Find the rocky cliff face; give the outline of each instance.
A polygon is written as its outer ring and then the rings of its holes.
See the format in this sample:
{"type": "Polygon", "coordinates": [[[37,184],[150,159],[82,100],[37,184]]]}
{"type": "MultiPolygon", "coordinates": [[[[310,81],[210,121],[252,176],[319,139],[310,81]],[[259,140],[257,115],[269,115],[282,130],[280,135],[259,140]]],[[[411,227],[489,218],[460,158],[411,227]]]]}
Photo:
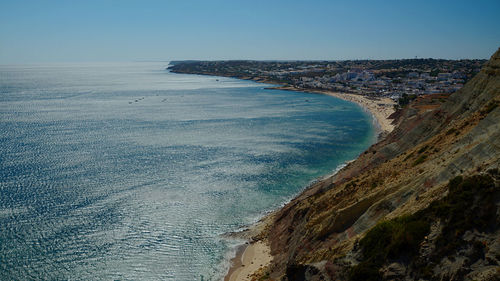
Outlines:
{"type": "Polygon", "coordinates": [[[372,146],[357,159],[334,176],[315,184],[275,214],[274,222],[264,234],[268,238],[274,259],[271,265],[262,272],[262,278],[281,280],[361,280],[416,280],[421,279],[452,280],[482,280],[499,278],[500,250],[499,232],[500,218],[500,197],[497,172],[500,164],[500,49],[492,57],[479,73],[459,91],[449,96],[423,96],[399,113],[396,129],[380,142],[372,146]],[[454,218],[452,212],[461,212],[460,208],[435,210],[435,205],[455,206],[453,200],[467,196],[473,204],[462,203],[463,212],[472,215],[474,210],[493,214],[481,228],[474,224],[459,225],[469,217],[454,218]],[[466,181],[483,181],[479,187],[469,183],[468,189],[458,188],[460,182],[449,183],[459,175],[466,181]],[[370,249],[380,245],[381,256],[374,257],[370,249]],[[450,234],[449,227],[456,224],[460,231],[450,234]],[[486,210],[479,208],[487,198],[489,206],[486,210]],[[447,245],[446,238],[457,242],[447,245]],[[403,248],[399,248],[390,243],[395,243],[403,248]],[[483,194],[482,188],[489,191],[483,194]]]}

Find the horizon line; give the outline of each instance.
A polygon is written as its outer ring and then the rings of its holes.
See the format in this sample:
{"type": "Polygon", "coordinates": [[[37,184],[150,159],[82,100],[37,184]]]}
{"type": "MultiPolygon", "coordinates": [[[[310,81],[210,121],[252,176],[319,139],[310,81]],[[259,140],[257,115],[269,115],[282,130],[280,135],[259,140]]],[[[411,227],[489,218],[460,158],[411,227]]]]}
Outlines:
{"type": "Polygon", "coordinates": [[[84,64],[99,63],[130,63],[153,62],[163,62],[167,63],[172,62],[184,62],[189,61],[196,62],[205,61],[209,62],[226,61],[242,61],[265,62],[329,62],[352,61],[387,61],[410,60],[442,60],[449,61],[472,60],[487,60],[490,58],[444,58],[422,57],[415,57],[413,58],[379,58],[375,59],[369,58],[357,58],[335,59],[249,59],[245,58],[239,59],[144,59],[122,60],[112,60],[108,61],[104,60],[99,61],[95,60],[75,61],[50,61],[28,62],[0,62],[0,65],[6,66],[7,65],[30,65],[53,64],[76,64],[80,63],[84,64]]]}

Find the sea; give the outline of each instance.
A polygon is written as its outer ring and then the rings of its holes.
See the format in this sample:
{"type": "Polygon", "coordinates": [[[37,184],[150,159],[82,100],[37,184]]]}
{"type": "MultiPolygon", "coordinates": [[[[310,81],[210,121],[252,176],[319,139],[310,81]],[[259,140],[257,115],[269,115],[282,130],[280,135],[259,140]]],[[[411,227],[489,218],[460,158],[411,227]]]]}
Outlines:
{"type": "Polygon", "coordinates": [[[330,174],[366,149],[376,138],[372,117],[358,105],[325,95],[265,89],[271,85],[229,78],[169,73],[168,62],[131,62],[127,63],[100,63],[17,65],[0,65],[0,280],[221,280],[229,267],[229,261],[240,241],[225,238],[224,233],[240,230],[256,221],[266,213],[281,206],[322,176],[330,174]]]}

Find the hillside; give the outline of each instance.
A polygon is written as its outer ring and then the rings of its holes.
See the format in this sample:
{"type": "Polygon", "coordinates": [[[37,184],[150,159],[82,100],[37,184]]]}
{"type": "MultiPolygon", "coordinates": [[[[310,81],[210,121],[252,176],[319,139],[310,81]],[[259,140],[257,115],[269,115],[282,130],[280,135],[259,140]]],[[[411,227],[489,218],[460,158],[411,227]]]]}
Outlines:
{"type": "Polygon", "coordinates": [[[500,259],[500,193],[499,189],[500,137],[500,49],[492,57],[479,73],[460,90],[448,97],[426,97],[418,99],[399,114],[397,127],[385,139],[369,148],[365,153],[334,176],[317,183],[274,214],[273,222],[260,236],[268,239],[274,259],[270,265],[257,273],[255,278],[281,280],[498,280],[500,259]]]}

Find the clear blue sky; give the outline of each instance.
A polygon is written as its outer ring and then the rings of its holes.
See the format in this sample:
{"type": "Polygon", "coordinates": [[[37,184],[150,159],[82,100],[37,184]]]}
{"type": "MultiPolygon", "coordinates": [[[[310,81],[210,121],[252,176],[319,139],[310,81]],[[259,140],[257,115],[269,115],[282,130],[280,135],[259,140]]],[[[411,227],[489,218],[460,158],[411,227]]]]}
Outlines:
{"type": "Polygon", "coordinates": [[[298,1],[249,0],[245,1],[173,0],[87,0],[83,1],[43,0],[0,0],[0,64],[13,63],[156,60],[193,59],[371,59],[424,57],[443,58],[488,58],[500,45],[500,0],[448,1],[404,1],[352,1],[320,0],[298,1]]]}

